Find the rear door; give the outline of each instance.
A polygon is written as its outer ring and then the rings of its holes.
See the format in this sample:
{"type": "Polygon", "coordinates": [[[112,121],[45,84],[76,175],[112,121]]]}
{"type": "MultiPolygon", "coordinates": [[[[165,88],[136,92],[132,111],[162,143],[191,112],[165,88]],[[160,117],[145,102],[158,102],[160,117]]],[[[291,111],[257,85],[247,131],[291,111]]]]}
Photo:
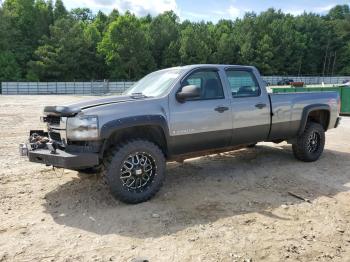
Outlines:
{"type": "Polygon", "coordinates": [[[233,131],[231,144],[236,145],[248,143],[253,143],[266,140],[270,130],[270,102],[265,88],[261,88],[253,70],[249,68],[227,68],[225,71],[229,88],[231,93],[230,97],[232,112],[233,131]]]}
{"type": "Polygon", "coordinates": [[[215,68],[202,68],[193,71],[186,76],[181,82],[176,91],[180,91],[183,86],[190,85],[196,85],[201,91],[201,97],[194,99],[190,99],[182,103],[177,101],[174,93],[169,97],[170,117],[170,148],[173,154],[182,154],[210,149],[213,149],[227,146],[230,144],[232,133],[232,122],[230,100],[224,90],[219,71],[215,68]]]}

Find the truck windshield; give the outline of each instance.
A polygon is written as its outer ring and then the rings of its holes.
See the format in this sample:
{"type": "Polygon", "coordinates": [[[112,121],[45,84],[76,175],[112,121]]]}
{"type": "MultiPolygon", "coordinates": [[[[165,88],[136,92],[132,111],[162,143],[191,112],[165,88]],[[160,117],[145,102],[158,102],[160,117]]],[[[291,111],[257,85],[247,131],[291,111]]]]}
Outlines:
{"type": "Polygon", "coordinates": [[[171,86],[174,82],[179,76],[182,70],[182,69],[177,68],[175,69],[171,69],[158,71],[150,74],[146,76],[136,83],[123,93],[126,95],[134,95],[134,94],[152,97],[156,97],[164,94],[171,86]]]}

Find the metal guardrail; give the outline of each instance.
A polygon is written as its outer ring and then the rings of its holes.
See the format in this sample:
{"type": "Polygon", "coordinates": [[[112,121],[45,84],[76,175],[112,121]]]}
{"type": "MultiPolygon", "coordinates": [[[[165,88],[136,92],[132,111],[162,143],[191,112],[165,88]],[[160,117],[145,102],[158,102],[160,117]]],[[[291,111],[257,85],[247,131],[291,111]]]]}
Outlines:
{"type": "Polygon", "coordinates": [[[123,92],[135,83],[133,82],[105,82],[94,81],[90,82],[1,82],[2,91],[1,89],[3,95],[69,95],[100,95],[112,93],[119,94],[123,92]]]}
{"type": "MultiPolygon", "coordinates": [[[[126,82],[93,81],[89,82],[1,82],[0,94],[7,95],[50,95],[48,94],[57,95],[102,95],[111,93],[120,94],[134,84],[134,82],[126,82]]],[[[303,82],[308,85],[313,84],[341,84],[346,81],[350,81],[350,76],[329,77],[315,76],[263,76],[264,80],[271,85],[277,85],[280,80],[287,79],[292,79],[297,82],[303,82]]]]}
{"type": "Polygon", "coordinates": [[[303,82],[308,85],[317,84],[321,84],[323,83],[327,85],[330,84],[341,84],[345,82],[346,81],[350,81],[350,76],[339,76],[335,77],[321,76],[263,76],[262,78],[268,83],[271,85],[277,85],[279,81],[283,80],[284,79],[291,79],[295,82],[303,82]]]}

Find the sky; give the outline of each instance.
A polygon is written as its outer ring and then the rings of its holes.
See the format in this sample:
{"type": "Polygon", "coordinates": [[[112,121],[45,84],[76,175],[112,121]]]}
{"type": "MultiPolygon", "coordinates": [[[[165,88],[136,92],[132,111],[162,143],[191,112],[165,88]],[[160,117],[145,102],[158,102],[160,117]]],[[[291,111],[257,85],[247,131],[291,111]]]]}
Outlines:
{"type": "Polygon", "coordinates": [[[221,19],[233,19],[243,17],[245,12],[253,11],[259,13],[266,10],[271,7],[276,9],[280,9],[284,12],[296,15],[303,13],[304,11],[322,14],[326,13],[333,7],[338,4],[350,4],[350,0],[277,0],[225,0],[139,0],[63,0],[68,9],[79,7],[87,7],[91,9],[95,12],[99,10],[109,13],[114,7],[122,12],[130,11],[138,16],[144,16],[148,14],[156,15],[165,11],[172,10],[179,16],[181,20],[202,21],[202,20],[216,22],[221,19]]]}

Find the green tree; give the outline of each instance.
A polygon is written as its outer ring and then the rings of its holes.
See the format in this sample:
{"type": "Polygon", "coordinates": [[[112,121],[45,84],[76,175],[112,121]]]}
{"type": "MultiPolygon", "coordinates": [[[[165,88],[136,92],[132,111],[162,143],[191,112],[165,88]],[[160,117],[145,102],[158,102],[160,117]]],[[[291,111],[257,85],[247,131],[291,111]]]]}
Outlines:
{"type": "MultiPolygon", "coordinates": [[[[6,58],[2,61],[9,61],[13,65],[13,59],[15,59],[16,63],[19,67],[20,75],[19,80],[23,78],[27,70],[27,63],[31,58],[41,36],[45,31],[45,26],[38,25],[37,21],[38,15],[38,9],[36,9],[34,0],[8,0],[3,3],[3,6],[1,12],[2,22],[0,23],[1,30],[0,34],[3,47],[2,51],[6,53],[6,58]],[[10,59],[7,57],[13,57],[10,59]]],[[[18,75],[17,70],[15,75],[18,75]]]]}
{"type": "Polygon", "coordinates": [[[95,72],[95,59],[96,59],[94,47],[97,36],[90,32],[94,30],[98,34],[97,30],[91,29],[84,32],[83,25],[69,18],[64,18],[54,22],[56,23],[50,27],[50,37],[44,37],[42,43],[35,52],[35,59],[29,63],[30,67],[29,76],[40,80],[51,81],[60,81],[83,80],[94,79],[98,77],[95,72]]]}
{"type": "Polygon", "coordinates": [[[91,64],[92,71],[90,72],[92,77],[96,79],[103,79],[108,76],[106,75],[107,69],[104,59],[103,55],[98,52],[97,49],[98,44],[100,43],[102,39],[102,35],[100,31],[98,29],[95,23],[94,23],[87,25],[84,31],[84,37],[90,53],[90,57],[94,58],[92,59],[94,60],[90,61],[92,65],[91,64]]]}
{"type": "Polygon", "coordinates": [[[242,19],[220,21],[216,24],[209,22],[196,23],[187,21],[181,23],[174,12],[166,12],[155,17],[148,15],[144,17],[136,17],[130,13],[120,14],[118,10],[113,10],[108,16],[100,11],[94,16],[89,8],[76,8],[67,12],[62,0],[39,0],[5,0],[0,9],[0,80],[11,79],[60,80],[108,78],[121,79],[137,79],[154,69],[187,64],[207,63],[247,64],[257,66],[263,74],[350,74],[350,10],[349,5],[338,5],[331,9],[327,15],[320,15],[309,13],[293,16],[271,8],[258,14],[249,11],[242,19]]]}
{"type": "Polygon", "coordinates": [[[120,15],[119,11],[117,9],[113,9],[111,13],[109,14],[107,22],[108,25],[117,20],[117,19],[120,15]]]}
{"type": "Polygon", "coordinates": [[[214,49],[215,51],[213,57],[214,63],[223,64],[233,64],[237,63],[239,55],[239,48],[235,34],[233,21],[228,20],[222,20],[218,22],[215,28],[214,35],[213,34],[214,39],[217,39],[214,49]]]}
{"type": "Polygon", "coordinates": [[[178,38],[179,33],[178,26],[178,21],[179,19],[175,13],[171,11],[172,12],[166,12],[155,17],[150,24],[150,36],[152,40],[152,54],[156,62],[157,68],[167,67],[173,64],[173,60],[172,62],[169,58],[170,52],[174,52],[174,46],[178,38]]]}
{"type": "Polygon", "coordinates": [[[60,19],[62,18],[66,18],[68,16],[68,12],[65,7],[63,2],[61,1],[63,0],[56,0],[54,10],[54,19],[55,21],[60,19]]]}
{"type": "Polygon", "coordinates": [[[174,41],[172,41],[166,49],[163,54],[163,60],[162,65],[165,67],[172,67],[181,65],[179,58],[180,41],[178,40],[174,41]]]}
{"type": "Polygon", "coordinates": [[[36,21],[35,27],[37,31],[37,35],[39,39],[40,38],[44,35],[48,35],[49,33],[49,28],[53,23],[53,8],[52,1],[45,2],[44,0],[37,0],[35,3],[36,14],[35,17],[35,23],[36,21]]]}
{"type": "Polygon", "coordinates": [[[6,51],[0,51],[0,82],[3,81],[15,81],[19,79],[21,79],[21,69],[16,60],[16,58],[14,54],[10,52],[6,51]]]}
{"type": "Polygon", "coordinates": [[[273,40],[274,45],[272,49],[274,53],[273,60],[270,62],[273,66],[274,72],[278,74],[298,74],[302,62],[302,58],[305,50],[305,40],[303,35],[299,32],[296,29],[293,16],[287,14],[284,18],[282,17],[279,19],[274,19],[273,21],[267,29],[270,31],[270,35],[273,40]]]}
{"type": "Polygon", "coordinates": [[[85,22],[91,22],[94,18],[94,17],[91,10],[88,8],[74,8],[76,9],[72,9],[70,13],[75,20],[85,22]]]}
{"type": "Polygon", "coordinates": [[[349,51],[350,31],[350,14],[348,5],[344,5],[342,6],[337,6],[331,9],[327,17],[327,30],[325,30],[328,34],[328,43],[324,57],[324,70],[326,74],[331,74],[335,73],[344,74],[349,74],[349,65],[350,61],[349,57],[350,49],[349,51]]]}
{"type": "Polygon", "coordinates": [[[334,7],[329,11],[328,16],[326,17],[330,19],[333,20],[340,19],[338,20],[344,19],[350,15],[350,10],[349,5],[338,5],[334,7]]]}
{"type": "Polygon", "coordinates": [[[258,56],[255,60],[256,65],[260,70],[262,72],[267,75],[270,75],[274,73],[273,66],[273,60],[274,56],[273,49],[273,39],[267,34],[265,34],[261,40],[259,42],[257,46],[257,52],[258,56]]]}
{"type": "Polygon", "coordinates": [[[147,39],[146,34],[143,30],[140,20],[129,13],[127,13],[123,16],[119,16],[115,21],[111,23],[102,40],[98,47],[99,52],[104,55],[106,62],[108,66],[111,78],[116,79],[138,79],[155,68],[154,61],[150,49],[150,44],[147,39]]]}
{"type": "Polygon", "coordinates": [[[302,55],[302,59],[300,68],[300,72],[306,72],[309,74],[314,74],[314,75],[322,73],[325,55],[330,49],[329,42],[334,35],[330,30],[332,29],[328,25],[326,20],[322,17],[318,15],[314,14],[309,14],[305,13],[295,18],[294,22],[296,26],[296,30],[302,34],[304,38],[305,49],[302,55]]]}
{"type": "Polygon", "coordinates": [[[235,26],[235,34],[237,43],[239,47],[239,55],[238,59],[237,64],[252,64],[252,62],[256,57],[256,47],[258,38],[257,33],[255,26],[256,14],[254,13],[246,13],[242,20],[237,20],[235,26]]]}
{"type": "Polygon", "coordinates": [[[93,21],[93,23],[101,34],[105,32],[107,28],[108,22],[108,17],[103,12],[99,11],[95,17],[93,21]]]}
{"type": "Polygon", "coordinates": [[[189,23],[181,32],[180,44],[180,48],[179,52],[180,54],[181,64],[194,64],[207,63],[212,54],[212,50],[210,48],[208,44],[209,40],[209,36],[207,27],[205,23],[201,22],[202,23],[189,23]]]}

